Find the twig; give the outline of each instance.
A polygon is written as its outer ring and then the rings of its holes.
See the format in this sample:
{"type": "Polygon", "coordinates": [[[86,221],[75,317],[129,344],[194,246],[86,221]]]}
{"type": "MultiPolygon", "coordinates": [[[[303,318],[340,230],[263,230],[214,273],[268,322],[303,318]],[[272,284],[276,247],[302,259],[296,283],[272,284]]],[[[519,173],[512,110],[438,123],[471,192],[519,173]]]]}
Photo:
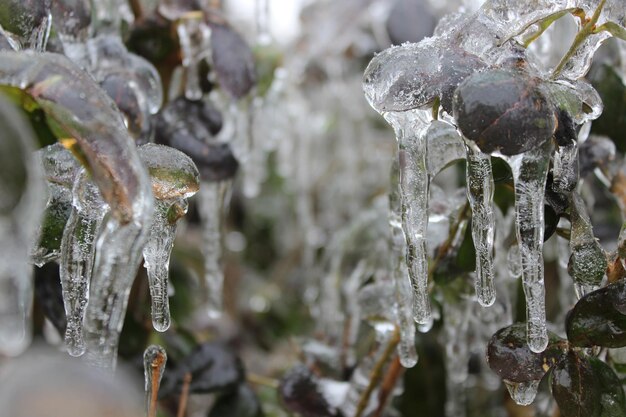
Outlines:
{"type": "Polygon", "coordinates": [[[366,389],[362,394],[359,400],[354,417],[361,417],[369,402],[372,393],[378,384],[379,380],[381,379],[385,364],[386,364],[393,353],[400,340],[400,338],[397,326],[394,330],[390,340],[380,358],[374,367],[370,376],[368,385],[366,389]]]}
{"type": "Polygon", "coordinates": [[[385,406],[396,385],[398,379],[403,373],[403,368],[400,362],[399,356],[396,354],[391,363],[383,380],[379,394],[379,400],[378,407],[372,416],[373,417],[378,417],[382,416],[385,406]]]}
{"type": "Polygon", "coordinates": [[[130,7],[133,13],[136,20],[141,20],[144,16],[143,8],[140,0],[129,0],[130,7]]]}
{"type": "Polygon", "coordinates": [[[461,210],[460,214],[456,222],[451,227],[446,241],[440,245],[434,258],[430,264],[428,273],[430,281],[440,261],[444,259],[448,253],[453,247],[461,224],[468,218],[471,212],[470,207],[467,201],[461,210]]]}
{"type": "Polygon", "coordinates": [[[177,417],[184,417],[186,412],[187,405],[189,392],[189,387],[193,376],[189,372],[184,375],[184,383],[183,385],[180,399],[177,413],[177,417]]]}
{"type": "Polygon", "coordinates": [[[156,417],[157,411],[158,392],[159,390],[161,378],[161,371],[164,367],[163,366],[166,359],[165,355],[161,352],[157,352],[156,356],[150,365],[151,367],[152,378],[151,379],[151,396],[149,402],[148,417],[156,417]]]}
{"type": "Polygon", "coordinates": [[[556,79],[567,63],[575,53],[587,37],[594,33],[594,30],[599,17],[606,0],[601,0],[594,12],[593,16],[586,22],[577,34],[568,51],[553,71],[551,78],[556,79]]]}

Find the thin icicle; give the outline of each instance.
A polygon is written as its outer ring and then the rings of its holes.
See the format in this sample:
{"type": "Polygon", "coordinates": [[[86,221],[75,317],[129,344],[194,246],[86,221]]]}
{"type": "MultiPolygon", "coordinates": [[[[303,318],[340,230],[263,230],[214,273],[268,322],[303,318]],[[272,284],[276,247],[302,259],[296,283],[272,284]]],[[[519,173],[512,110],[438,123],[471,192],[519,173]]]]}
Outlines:
{"type": "Polygon", "coordinates": [[[204,22],[203,15],[200,11],[186,14],[177,25],[177,31],[180,41],[183,58],[183,66],[185,70],[185,97],[190,100],[197,100],[201,99],[203,94],[200,82],[199,64],[208,54],[209,49],[210,29],[204,22]]]}
{"type": "Polygon", "coordinates": [[[545,186],[552,148],[552,142],[548,141],[541,146],[525,153],[509,157],[508,162],[512,170],[515,188],[516,231],[521,259],[523,286],[526,297],[528,346],[534,352],[542,352],[547,345],[548,339],[546,326],[545,305],[544,270],[542,249],[544,237],[544,202],[545,186]]]}
{"type": "Polygon", "coordinates": [[[187,212],[187,204],[185,200],[177,201],[161,201],[157,200],[155,204],[155,211],[148,241],[143,249],[144,265],[147,270],[151,300],[151,312],[153,327],[160,332],[166,331],[171,324],[168,295],[168,282],[170,257],[174,242],[176,231],[176,223],[171,223],[169,218],[170,210],[175,205],[183,212],[187,212]]]}
{"type": "Polygon", "coordinates": [[[496,297],[494,282],[493,252],[495,228],[495,219],[493,209],[494,181],[492,176],[491,157],[467,145],[467,162],[466,166],[467,188],[467,195],[472,211],[472,235],[476,253],[475,292],[479,303],[486,307],[493,305],[496,297]]]}
{"type": "Polygon", "coordinates": [[[431,319],[431,310],[428,292],[428,270],[426,240],[426,232],[428,221],[428,202],[430,178],[428,173],[426,160],[427,150],[426,132],[431,118],[431,112],[426,110],[412,110],[404,112],[389,112],[384,114],[385,119],[392,125],[396,133],[399,149],[399,163],[402,209],[402,223],[407,245],[406,258],[414,294],[413,301],[413,315],[416,322],[422,324],[429,323],[431,319]]]}
{"type": "Polygon", "coordinates": [[[213,317],[218,317],[222,314],[223,304],[223,298],[224,276],[221,263],[222,254],[221,233],[224,203],[232,181],[225,180],[214,182],[204,182],[201,187],[198,197],[199,210],[202,221],[204,240],[204,250],[205,282],[208,292],[208,306],[209,315],[213,317]]]}
{"type": "Polygon", "coordinates": [[[406,261],[406,242],[404,233],[402,229],[400,188],[397,180],[399,175],[399,163],[396,157],[392,163],[391,174],[391,189],[389,197],[389,221],[391,232],[391,269],[393,276],[397,309],[397,320],[400,333],[400,340],[397,349],[402,366],[409,368],[414,367],[418,360],[415,344],[415,324],[412,319],[412,294],[406,261]]]}
{"type": "Polygon", "coordinates": [[[86,348],[83,336],[83,321],[89,297],[89,289],[92,273],[95,250],[95,244],[105,215],[108,210],[108,206],[103,200],[97,187],[86,170],[82,169],[77,177],[72,191],[73,197],[73,205],[61,242],[61,251],[60,274],[67,321],[65,340],[69,355],[78,356],[83,354],[86,348]]]}
{"type": "Polygon", "coordinates": [[[144,352],[143,358],[144,364],[145,392],[145,401],[146,413],[148,417],[156,417],[156,406],[160,384],[165,368],[167,360],[167,355],[165,349],[158,345],[150,345],[144,352]]]}
{"type": "Polygon", "coordinates": [[[270,26],[269,22],[270,18],[270,4],[269,0],[256,0],[256,31],[257,29],[256,38],[257,44],[262,45],[268,45],[272,42],[272,38],[270,32],[270,26]]]}

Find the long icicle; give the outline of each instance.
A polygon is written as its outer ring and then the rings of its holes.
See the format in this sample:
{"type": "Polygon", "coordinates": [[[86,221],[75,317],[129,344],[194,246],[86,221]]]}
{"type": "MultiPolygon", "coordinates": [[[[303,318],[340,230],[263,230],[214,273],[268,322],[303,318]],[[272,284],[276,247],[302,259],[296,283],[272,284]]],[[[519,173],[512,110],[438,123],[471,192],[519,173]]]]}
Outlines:
{"type": "Polygon", "coordinates": [[[397,320],[400,333],[400,340],[397,348],[400,361],[405,368],[411,368],[417,363],[418,358],[415,346],[415,325],[411,317],[412,313],[411,308],[413,295],[411,289],[405,255],[406,251],[406,242],[404,233],[402,229],[401,198],[398,180],[399,172],[399,160],[395,157],[391,169],[391,189],[389,197],[389,221],[391,232],[391,268],[395,287],[397,320]]]}
{"type": "Polygon", "coordinates": [[[222,252],[222,243],[221,232],[224,202],[231,184],[229,180],[213,182],[206,182],[202,183],[198,198],[201,219],[203,224],[205,267],[205,282],[208,292],[208,312],[211,317],[218,317],[222,314],[223,302],[224,275],[221,264],[222,252]]]}
{"type": "Polygon", "coordinates": [[[89,297],[89,289],[92,273],[96,242],[104,216],[108,209],[107,204],[103,201],[97,186],[91,180],[86,170],[82,169],[75,181],[73,189],[73,206],[62,238],[61,249],[60,275],[67,321],[65,340],[69,355],[80,356],[84,353],[86,348],[83,335],[83,321],[89,297]]]}
{"type": "Polygon", "coordinates": [[[467,156],[466,172],[467,182],[467,195],[472,211],[472,236],[476,253],[475,292],[479,303],[486,307],[493,305],[496,297],[494,282],[493,250],[495,230],[495,221],[493,209],[494,182],[492,172],[490,156],[474,149],[466,144],[467,156]]]}
{"type": "Polygon", "coordinates": [[[385,119],[394,127],[399,148],[399,163],[402,211],[402,223],[407,245],[406,258],[414,294],[413,301],[413,315],[416,322],[422,324],[430,323],[431,317],[431,310],[428,292],[428,270],[426,240],[426,232],[428,221],[428,201],[430,180],[426,164],[427,150],[426,132],[432,116],[430,111],[424,110],[412,110],[404,112],[389,112],[384,114],[385,119]]]}
{"type": "Polygon", "coordinates": [[[542,352],[546,348],[548,341],[546,325],[544,275],[543,254],[542,254],[544,235],[544,200],[545,186],[552,148],[552,141],[547,141],[544,145],[525,153],[507,158],[512,170],[515,188],[516,231],[521,260],[523,286],[526,298],[527,320],[527,340],[529,348],[534,352],[542,352]]]}

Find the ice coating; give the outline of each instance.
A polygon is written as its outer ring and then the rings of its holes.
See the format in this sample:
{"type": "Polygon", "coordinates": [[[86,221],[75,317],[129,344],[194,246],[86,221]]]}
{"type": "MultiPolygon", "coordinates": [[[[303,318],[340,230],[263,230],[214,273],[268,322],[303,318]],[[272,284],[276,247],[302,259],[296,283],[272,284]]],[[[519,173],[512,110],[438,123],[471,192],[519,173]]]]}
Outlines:
{"type": "Polygon", "coordinates": [[[478,302],[483,306],[491,306],[495,301],[494,271],[493,260],[495,225],[495,219],[493,211],[493,205],[494,183],[491,166],[491,157],[467,144],[467,162],[466,167],[467,195],[472,211],[472,236],[476,253],[475,291],[478,302]]]}
{"type": "Polygon", "coordinates": [[[0,98],[0,125],[3,135],[0,141],[0,183],[3,191],[0,200],[0,231],[2,235],[0,253],[0,353],[7,355],[18,355],[31,343],[31,308],[33,295],[32,270],[29,261],[29,253],[45,202],[45,187],[41,170],[34,157],[35,136],[21,114],[11,105],[0,98]]]}
{"type": "Polygon", "coordinates": [[[428,221],[428,203],[430,179],[426,165],[427,151],[427,142],[425,137],[431,117],[431,112],[422,110],[413,110],[405,112],[390,112],[384,114],[385,119],[393,126],[398,143],[398,147],[402,214],[402,223],[407,245],[406,257],[413,290],[413,316],[416,323],[424,324],[429,322],[431,315],[428,291],[428,268],[426,242],[426,232],[428,221]]]}
{"type": "Polygon", "coordinates": [[[7,37],[11,39],[15,50],[28,49],[40,52],[45,51],[50,32],[52,17],[50,9],[51,5],[51,0],[7,0],[4,5],[6,10],[0,18],[0,27],[5,34],[11,34],[7,37]]]}
{"type": "Polygon", "coordinates": [[[515,382],[504,380],[505,385],[511,397],[515,402],[516,404],[525,406],[532,404],[537,394],[538,389],[540,380],[531,381],[525,382],[515,382]]]}
{"type": "Polygon", "coordinates": [[[232,181],[226,180],[225,181],[207,182],[203,182],[198,197],[198,201],[203,230],[204,242],[204,250],[205,282],[208,292],[207,306],[209,313],[212,317],[217,317],[221,315],[222,311],[222,304],[224,281],[224,274],[222,269],[221,260],[222,255],[221,232],[224,202],[232,181]]]}
{"type": "Polygon", "coordinates": [[[570,192],[575,188],[579,178],[578,155],[578,143],[575,141],[571,141],[570,143],[564,146],[558,146],[555,152],[554,160],[553,173],[554,182],[553,183],[553,190],[565,193],[570,192]]]}
{"type": "Polygon", "coordinates": [[[153,192],[156,198],[154,215],[147,243],[143,249],[144,265],[147,270],[151,300],[153,328],[161,332],[166,331],[170,325],[170,320],[168,292],[169,261],[175,238],[177,221],[187,212],[187,198],[196,193],[199,187],[199,173],[195,165],[187,155],[175,149],[163,145],[147,144],[139,148],[140,157],[146,166],[151,177],[153,192]]]}
{"type": "Polygon", "coordinates": [[[76,178],[72,193],[73,197],[72,208],[61,242],[60,278],[63,290],[63,297],[67,320],[65,340],[69,355],[78,356],[83,354],[86,348],[83,335],[83,321],[89,297],[89,290],[92,274],[96,240],[99,234],[103,219],[108,210],[108,206],[103,200],[97,187],[92,181],[86,170],[82,169],[76,178]]]}
{"type": "Polygon", "coordinates": [[[202,12],[195,12],[184,15],[177,25],[177,31],[180,41],[183,57],[183,66],[185,70],[185,97],[190,100],[198,100],[202,98],[203,93],[200,84],[200,72],[199,64],[209,53],[211,29],[204,21],[204,16],[202,12]]]}
{"type": "Polygon", "coordinates": [[[594,236],[591,222],[584,202],[578,193],[571,193],[570,213],[571,229],[570,246],[571,254],[568,265],[568,271],[574,280],[576,292],[579,298],[592,291],[598,289],[604,276],[608,264],[606,254],[599,243],[594,236]]]}
{"type": "Polygon", "coordinates": [[[542,254],[544,235],[544,198],[546,181],[552,147],[552,143],[548,141],[541,146],[525,153],[507,158],[513,174],[515,193],[516,231],[521,261],[523,286],[526,297],[527,325],[527,339],[529,348],[534,352],[542,352],[547,345],[548,339],[545,318],[545,298],[543,254],[542,254]]]}
{"type": "Polygon", "coordinates": [[[156,345],[150,345],[145,349],[143,356],[144,375],[145,385],[145,401],[146,413],[148,417],[156,417],[156,407],[159,389],[167,361],[167,355],[165,350],[162,346],[156,345]]]}
{"type": "Polygon", "coordinates": [[[390,265],[395,289],[397,321],[400,333],[400,340],[397,349],[402,366],[409,368],[414,367],[418,359],[415,347],[415,325],[412,319],[412,293],[406,260],[406,239],[402,227],[402,217],[401,194],[398,180],[399,174],[399,161],[396,157],[392,162],[391,175],[391,190],[389,196],[389,222],[391,237],[390,252],[390,265]]]}
{"type": "Polygon", "coordinates": [[[427,162],[429,175],[433,178],[441,171],[456,161],[466,159],[466,153],[465,146],[461,137],[453,125],[439,120],[433,120],[429,125],[427,134],[428,148],[427,162]]]}

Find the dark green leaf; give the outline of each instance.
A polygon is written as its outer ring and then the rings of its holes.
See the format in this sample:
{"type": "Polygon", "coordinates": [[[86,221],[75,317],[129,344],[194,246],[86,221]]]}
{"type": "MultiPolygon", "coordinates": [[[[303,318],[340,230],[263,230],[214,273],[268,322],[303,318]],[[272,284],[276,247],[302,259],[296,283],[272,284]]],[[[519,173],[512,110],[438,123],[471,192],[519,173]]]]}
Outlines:
{"type": "Polygon", "coordinates": [[[573,346],[588,347],[596,345],[613,348],[626,346],[626,280],[621,280],[615,283],[588,294],[581,298],[567,316],[566,327],[569,341],[573,346]]]}
{"type": "Polygon", "coordinates": [[[211,410],[208,417],[261,417],[264,415],[262,411],[260,402],[255,392],[246,384],[241,384],[232,392],[220,396],[211,410]]]}
{"type": "Polygon", "coordinates": [[[487,348],[487,360],[490,367],[500,378],[513,382],[527,382],[541,379],[544,375],[556,362],[566,348],[566,342],[560,339],[554,333],[549,333],[549,343],[545,351],[541,353],[535,353],[530,350],[527,343],[525,323],[515,323],[496,332],[490,341],[487,348]]]}
{"type": "Polygon", "coordinates": [[[281,381],[279,391],[280,397],[285,407],[291,411],[301,414],[304,417],[333,417],[335,413],[322,394],[319,385],[319,381],[315,375],[304,365],[299,365],[286,372],[281,381]]]}
{"type": "Polygon", "coordinates": [[[610,366],[595,357],[588,358],[594,373],[601,396],[602,417],[626,417],[626,397],[619,378],[610,366]]]}
{"type": "Polygon", "coordinates": [[[256,75],[254,59],[251,49],[240,35],[229,26],[210,22],[211,30],[211,43],[213,66],[221,87],[233,97],[237,99],[241,98],[247,94],[256,83],[256,75]]]}
{"type": "Polygon", "coordinates": [[[552,393],[560,409],[561,417],[601,417],[601,389],[598,387],[593,368],[587,359],[579,355],[573,351],[570,351],[559,360],[552,372],[552,393]]]}

